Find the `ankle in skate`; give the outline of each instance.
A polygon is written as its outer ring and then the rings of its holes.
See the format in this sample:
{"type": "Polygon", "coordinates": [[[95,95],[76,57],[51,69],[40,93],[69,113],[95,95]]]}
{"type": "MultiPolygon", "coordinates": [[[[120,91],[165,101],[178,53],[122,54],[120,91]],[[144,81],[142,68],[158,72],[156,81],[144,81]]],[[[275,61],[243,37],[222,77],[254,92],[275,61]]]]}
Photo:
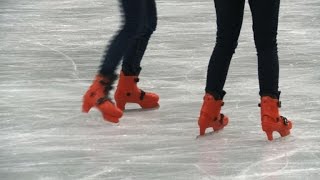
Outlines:
{"type": "Polygon", "coordinates": [[[108,96],[109,92],[112,88],[112,84],[116,77],[115,75],[110,77],[108,77],[101,75],[97,75],[94,80],[92,85],[89,88],[83,97],[83,101],[82,110],[83,112],[88,113],[92,107],[95,107],[102,113],[103,117],[106,121],[109,121],[114,123],[118,123],[120,118],[122,117],[122,110],[121,110],[115,106],[115,105],[108,96]]]}
{"type": "Polygon", "coordinates": [[[269,96],[262,96],[261,98],[261,102],[259,105],[261,109],[261,119],[262,129],[266,134],[269,141],[273,140],[273,133],[274,131],[278,132],[281,136],[282,137],[289,135],[292,128],[292,122],[285,117],[279,115],[279,108],[281,107],[281,103],[278,98],[276,98],[269,96]]]}
{"type": "Polygon", "coordinates": [[[214,131],[217,131],[222,129],[228,124],[229,120],[229,118],[223,114],[220,113],[221,109],[221,108],[224,104],[222,100],[223,99],[217,99],[210,94],[208,92],[204,97],[204,101],[201,109],[200,116],[198,122],[199,127],[201,136],[205,134],[206,129],[212,127],[214,131]]]}
{"type": "Polygon", "coordinates": [[[138,88],[137,84],[139,81],[138,75],[134,75],[126,76],[123,71],[121,71],[119,80],[116,92],[115,93],[115,100],[118,108],[119,108],[124,111],[126,103],[136,103],[140,105],[143,109],[155,108],[159,106],[158,101],[159,101],[159,97],[158,95],[154,93],[146,92],[138,88]]]}

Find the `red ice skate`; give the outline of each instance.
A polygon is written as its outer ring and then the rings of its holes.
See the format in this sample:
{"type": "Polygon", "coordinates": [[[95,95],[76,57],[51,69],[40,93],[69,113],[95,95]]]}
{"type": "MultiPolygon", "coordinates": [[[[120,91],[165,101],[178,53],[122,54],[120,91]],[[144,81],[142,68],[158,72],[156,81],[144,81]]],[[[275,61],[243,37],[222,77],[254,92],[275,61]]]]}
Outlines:
{"type": "Polygon", "coordinates": [[[118,108],[119,108],[124,111],[126,103],[136,103],[140,105],[143,109],[154,108],[158,107],[159,96],[157,94],[153,93],[145,92],[137,87],[137,82],[138,84],[139,80],[138,76],[127,76],[121,71],[119,80],[116,92],[115,93],[115,100],[118,108]]]}
{"type": "Polygon", "coordinates": [[[212,127],[214,131],[217,131],[223,129],[228,123],[228,117],[222,114],[220,114],[221,108],[224,104],[222,100],[217,100],[211,95],[207,93],[204,97],[204,101],[201,110],[200,116],[198,122],[198,123],[200,130],[200,134],[201,136],[205,134],[205,130],[210,127],[212,127]]]}
{"type": "MultiPolygon", "coordinates": [[[[83,102],[82,111],[86,113],[88,113],[92,107],[96,107],[102,114],[105,120],[110,122],[117,123],[119,122],[119,118],[121,118],[123,113],[120,109],[116,107],[114,103],[108,98],[108,94],[111,89],[112,78],[109,78],[105,77],[101,75],[97,75],[93,83],[89,88],[83,97],[83,102]]],[[[116,78],[114,77],[113,77],[114,80],[116,78]]]]}
{"type": "Polygon", "coordinates": [[[280,133],[281,137],[282,137],[286,136],[290,134],[290,130],[292,127],[292,122],[286,118],[282,116],[279,115],[279,109],[277,108],[281,107],[281,102],[277,99],[272,98],[268,96],[264,96],[261,98],[261,102],[259,105],[261,108],[261,119],[262,129],[267,135],[269,141],[273,140],[273,131],[276,131],[280,133]]]}

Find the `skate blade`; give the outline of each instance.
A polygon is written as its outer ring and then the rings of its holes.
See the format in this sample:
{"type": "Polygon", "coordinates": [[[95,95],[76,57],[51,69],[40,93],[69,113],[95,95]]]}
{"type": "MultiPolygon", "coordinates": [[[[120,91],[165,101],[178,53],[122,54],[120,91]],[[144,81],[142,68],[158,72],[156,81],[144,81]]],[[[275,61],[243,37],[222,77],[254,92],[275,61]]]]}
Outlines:
{"type": "Polygon", "coordinates": [[[137,112],[152,111],[157,110],[161,107],[159,106],[152,108],[138,108],[130,109],[126,109],[122,112],[127,112],[125,113],[130,112],[137,112]]]}
{"type": "Polygon", "coordinates": [[[206,133],[203,135],[198,135],[197,134],[196,139],[199,139],[204,138],[209,136],[213,136],[213,135],[218,133],[218,131],[212,131],[207,133],[206,133]]]}

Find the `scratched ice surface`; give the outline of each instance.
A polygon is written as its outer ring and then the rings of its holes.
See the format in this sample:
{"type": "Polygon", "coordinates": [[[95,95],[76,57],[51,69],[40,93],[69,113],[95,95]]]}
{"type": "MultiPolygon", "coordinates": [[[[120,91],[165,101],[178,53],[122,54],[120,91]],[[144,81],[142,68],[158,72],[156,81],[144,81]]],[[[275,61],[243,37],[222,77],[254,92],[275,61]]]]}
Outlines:
{"type": "Polygon", "coordinates": [[[143,111],[131,110],[126,112],[119,125],[113,125],[102,120],[98,111],[92,110],[89,115],[80,113],[81,99],[95,74],[106,44],[120,25],[117,1],[103,0],[0,0],[0,180],[33,179],[144,179],[148,180],[161,179],[195,180],[224,179],[320,179],[320,61],[320,0],[281,0],[281,7],[279,31],[279,50],[281,70],[280,79],[283,106],[281,113],[294,120],[294,129],[289,137],[268,142],[260,126],[256,54],[253,42],[249,7],[246,5],[245,18],[238,48],[232,62],[225,89],[227,93],[223,110],[230,118],[230,124],[223,131],[198,139],[197,117],[201,106],[207,65],[215,40],[215,15],[213,2],[209,0],[158,0],[159,26],[150,43],[149,48],[144,59],[140,85],[145,90],[157,92],[161,97],[161,108],[153,111],[143,111]]]}

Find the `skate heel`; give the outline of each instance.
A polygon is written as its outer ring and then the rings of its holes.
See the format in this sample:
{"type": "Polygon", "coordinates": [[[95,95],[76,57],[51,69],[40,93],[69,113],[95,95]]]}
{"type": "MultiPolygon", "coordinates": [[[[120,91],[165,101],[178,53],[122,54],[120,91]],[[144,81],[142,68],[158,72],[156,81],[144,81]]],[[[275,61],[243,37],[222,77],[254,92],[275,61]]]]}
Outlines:
{"type": "Polygon", "coordinates": [[[201,136],[205,135],[206,127],[203,126],[199,126],[200,132],[200,136],[201,136]]]}
{"type": "Polygon", "coordinates": [[[205,132],[208,127],[207,128],[205,121],[206,123],[206,121],[202,115],[201,117],[202,113],[199,118],[198,121],[198,123],[200,135],[201,136],[205,135],[205,132]]]}
{"type": "Polygon", "coordinates": [[[272,141],[273,139],[273,131],[264,131],[266,134],[269,141],[272,141]]]}
{"type": "Polygon", "coordinates": [[[82,110],[82,112],[87,113],[88,113],[93,106],[93,105],[88,102],[89,101],[83,101],[82,110]]]}
{"type": "Polygon", "coordinates": [[[115,99],[116,103],[116,106],[123,111],[125,110],[125,106],[127,102],[123,100],[117,99],[115,99]]]}
{"type": "Polygon", "coordinates": [[[273,124],[267,121],[268,120],[263,120],[262,123],[262,129],[266,134],[269,141],[272,141],[273,139],[273,131],[275,131],[274,127],[273,129],[273,124]]]}

